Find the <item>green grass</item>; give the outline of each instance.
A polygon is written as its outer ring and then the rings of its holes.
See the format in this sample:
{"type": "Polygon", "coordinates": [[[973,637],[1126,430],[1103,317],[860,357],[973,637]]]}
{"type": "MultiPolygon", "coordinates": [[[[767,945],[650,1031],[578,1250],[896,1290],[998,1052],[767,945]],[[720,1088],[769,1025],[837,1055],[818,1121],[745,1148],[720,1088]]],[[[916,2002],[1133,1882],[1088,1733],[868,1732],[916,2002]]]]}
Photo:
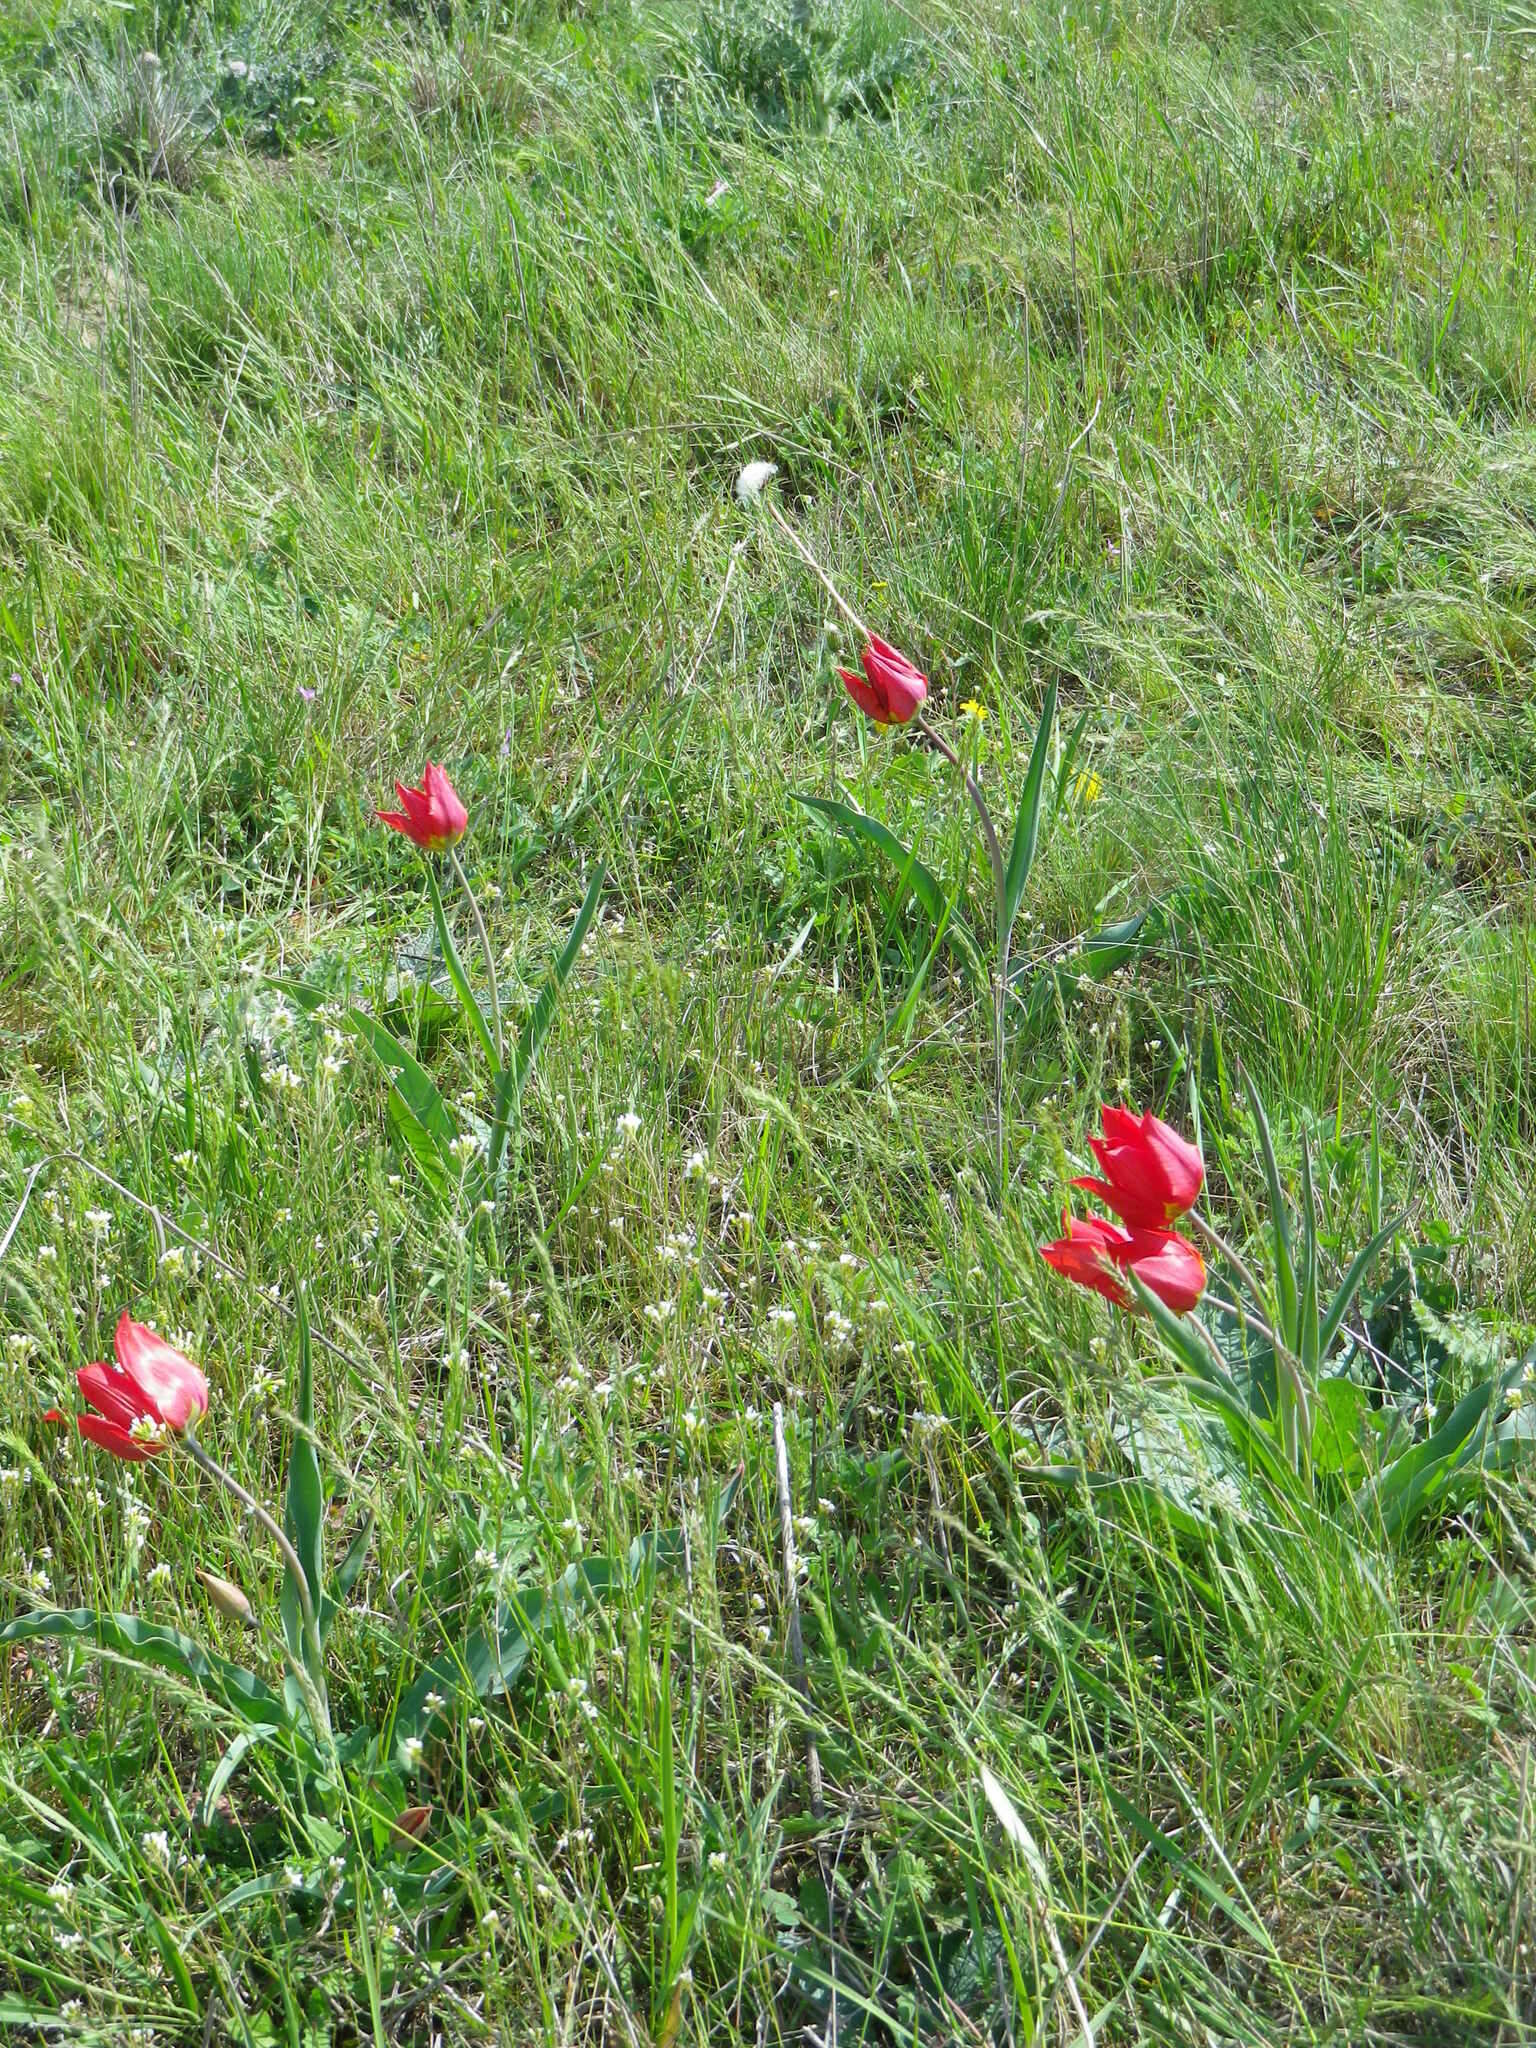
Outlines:
{"type": "MultiPolygon", "coordinates": [[[[0,1652],[0,2024],[75,2042],[1031,2042],[1179,2044],[1536,2042],[1533,1489],[1516,1466],[1390,1540],[1346,1511],[1232,1488],[1145,1326],[1061,1285],[1038,1261],[1105,1098],[1200,1118],[1216,1215],[1263,1262],[1265,1187],[1238,1072],[1263,1093],[1291,1192],[1311,1148],[1330,1281],[1386,1215],[1409,1219],[1366,1279],[1371,1323],[1454,1396],[1528,1345],[1535,1312],[1536,13],[1514,6],[831,6],[515,5],[492,12],[254,1],[0,8],[0,1240],[0,1621],[44,1601],[141,1613],[281,1680],[278,1556],[180,1456],[130,1474],[41,1422],[127,1306],[184,1337],[215,1389],[203,1437],[263,1499],[279,1498],[296,1396],[295,1284],[309,1291],[332,1554],[374,1518],[368,1561],[330,1637],[337,1722],[382,1731],[338,1809],[258,1743],[205,1823],[208,1778],[237,1724],[196,1690],[55,1642],[0,1652]],[[513,1014],[531,1005],[599,862],[610,882],[528,1091],[504,1201],[489,1230],[438,1201],[398,1141],[378,1072],[280,1002],[292,976],[402,1018],[432,931],[418,862],[371,814],[428,753],[450,767],[513,1014]],[[1147,910],[1141,948],[1104,983],[1059,986],[1014,1031],[1006,1196],[990,1187],[988,1003],[873,851],[833,837],[795,794],[851,799],[898,831],[983,931],[988,881],[951,779],[843,700],[825,595],[730,486],[757,456],[779,463],[778,500],[862,615],[930,670],[936,723],[980,700],[983,779],[1010,820],[1047,684],[1083,737],[1033,875],[1017,946],[1032,972],[1085,930],[1147,910]],[[401,1762],[395,1708],[424,1664],[585,1563],[606,1590],[553,1613],[508,1693],[401,1762]],[[770,1410],[783,1401],[802,1549],[808,1712],[788,1660],[770,1410]],[[254,1636],[212,1611],[193,1568],[237,1579],[259,1610],[254,1636]],[[1045,1484],[1050,1463],[1127,1477],[1133,1461],[1172,1488],[1045,1484]],[[424,1841],[392,1839],[387,1816],[430,1802],[424,1841]],[[826,1774],[825,1814],[810,1809],[806,1728],[826,1774]]],[[[444,1098],[490,1107],[469,1033],[428,1019],[420,1051],[444,1098]]]]}

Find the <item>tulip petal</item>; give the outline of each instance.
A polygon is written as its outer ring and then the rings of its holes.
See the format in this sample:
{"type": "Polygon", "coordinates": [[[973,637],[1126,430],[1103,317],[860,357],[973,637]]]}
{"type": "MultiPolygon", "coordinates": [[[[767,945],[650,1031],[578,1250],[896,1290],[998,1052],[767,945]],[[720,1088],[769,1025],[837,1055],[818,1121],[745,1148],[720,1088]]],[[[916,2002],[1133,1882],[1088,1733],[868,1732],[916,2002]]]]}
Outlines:
{"type": "Polygon", "coordinates": [[[131,1462],[141,1462],[156,1454],[162,1445],[136,1439],[120,1425],[95,1415],[83,1414],[77,1417],[77,1426],[82,1437],[119,1459],[131,1462]]]}
{"type": "Polygon", "coordinates": [[[850,697],[861,711],[875,722],[883,726],[890,723],[886,702],[883,696],[863,677],[840,667],[838,672],[850,697]]]}
{"type": "Polygon", "coordinates": [[[150,1414],[175,1431],[183,1430],[194,1415],[206,1414],[209,1403],[209,1384],[200,1369],[157,1335],[136,1321],[124,1310],[116,1329],[113,1346],[118,1363],[135,1383],[150,1414]]]}
{"type": "Polygon", "coordinates": [[[126,1429],[151,1413],[137,1384],[120,1365],[96,1362],[79,1369],[76,1375],[82,1397],[104,1418],[126,1429]]]}

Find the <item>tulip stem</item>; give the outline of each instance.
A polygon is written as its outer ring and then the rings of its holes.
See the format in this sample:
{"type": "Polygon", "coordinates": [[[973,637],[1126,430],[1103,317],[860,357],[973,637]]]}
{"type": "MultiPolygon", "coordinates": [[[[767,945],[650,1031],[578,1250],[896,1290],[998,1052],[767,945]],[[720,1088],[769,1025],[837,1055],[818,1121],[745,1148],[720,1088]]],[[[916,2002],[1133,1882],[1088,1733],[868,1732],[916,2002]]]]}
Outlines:
{"type": "MultiPolygon", "coordinates": [[[[914,722],[923,741],[943,756],[961,777],[981,831],[993,877],[996,908],[997,945],[992,984],[994,1059],[994,1116],[997,1199],[1002,1204],[1006,1175],[1006,1151],[1004,1122],[1005,1060],[1004,1042],[1007,980],[1012,930],[1007,913],[1006,867],[995,826],[979,785],[952,745],[919,714],[914,722]]],[[[867,642],[875,637],[839,590],[833,580],[770,498],[761,500],[769,517],[828,593],[844,617],[867,642]]]]}
{"type": "Polygon", "coordinates": [[[504,1066],[504,1047],[497,971],[488,931],[477,899],[471,887],[455,847],[448,848],[448,857],[467,902],[485,962],[490,1002],[492,1034],[498,1069],[504,1066]]]}
{"type": "Polygon", "coordinates": [[[194,1464],[228,1490],[274,1541],[292,1580],[300,1607],[307,1656],[289,1660],[304,1696],[317,1731],[329,1742],[332,1734],[324,1676],[323,1651],[313,1599],[305,1570],[293,1545],[277,1521],[235,1477],[202,1447],[188,1424],[181,1439],[194,1464]]]}
{"type": "MultiPolygon", "coordinates": [[[[1313,1420],[1311,1394],[1303,1365],[1274,1329],[1241,1302],[1227,1303],[1209,1295],[1213,1305],[1252,1327],[1274,1350],[1279,1386],[1282,1436],[1287,1457],[1293,1469],[1300,1473],[1310,1453],[1313,1420]]],[[[1263,1303],[1265,1296],[1255,1275],[1240,1253],[1197,1209],[1187,1211],[1187,1221],[1211,1244],[1242,1282],[1255,1303],[1263,1303]]]]}
{"type": "Polygon", "coordinates": [[[1006,1152],[1004,1119],[1006,990],[1011,948],[1012,927],[1007,915],[1006,867],[996,829],[979,784],[952,745],[920,714],[915,721],[920,737],[952,765],[959,774],[979,824],[993,878],[996,913],[997,950],[992,981],[994,1058],[994,1096],[993,1103],[997,1197],[1000,1205],[1004,1199],[1006,1175],[1006,1152]]]}

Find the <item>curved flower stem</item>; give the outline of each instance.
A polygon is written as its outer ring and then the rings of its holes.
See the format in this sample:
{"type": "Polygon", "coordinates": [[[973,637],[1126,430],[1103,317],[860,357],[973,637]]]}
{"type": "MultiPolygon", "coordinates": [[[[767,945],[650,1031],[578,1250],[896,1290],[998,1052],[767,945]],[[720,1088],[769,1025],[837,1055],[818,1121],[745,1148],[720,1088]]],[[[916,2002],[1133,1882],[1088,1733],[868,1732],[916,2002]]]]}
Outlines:
{"type": "MultiPolygon", "coordinates": [[[[997,833],[979,785],[952,745],[919,714],[914,721],[920,738],[946,759],[961,777],[981,831],[993,878],[996,909],[996,948],[992,981],[994,1060],[993,1104],[997,1198],[1002,1202],[1006,1173],[1006,1154],[1003,1110],[1005,1069],[1004,1048],[1006,995],[1011,933],[1007,912],[1005,863],[997,833]]],[[[770,519],[824,588],[841,613],[867,642],[874,636],[837,587],[835,583],[771,498],[761,500],[770,519]]]]}
{"type": "Polygon", "coordinates": [[[324,1676],[323,1653],[316,1612],[306,1574],[296,1551],[278,1522],[233,1475],[210,1455],[197,1440],[189,1424],[180,1439],[196,1466],[228,1490],[273,1540],[293,1581],[300,1607],[307,1657],[291,1660],[295,1676],[304,1695],[317,1730],[329,1744],[333,1739],[324,1676]]]}
{"type": "Polygon", "coordinates": [[[492,1037],[495,1048],[498,1068],[504,1066],[504,1047],[496,964],[483,914],[460,861],[456,848],[449,847],[448,857],[469,907],[485,962],[490,1000],[492,1037]]]}

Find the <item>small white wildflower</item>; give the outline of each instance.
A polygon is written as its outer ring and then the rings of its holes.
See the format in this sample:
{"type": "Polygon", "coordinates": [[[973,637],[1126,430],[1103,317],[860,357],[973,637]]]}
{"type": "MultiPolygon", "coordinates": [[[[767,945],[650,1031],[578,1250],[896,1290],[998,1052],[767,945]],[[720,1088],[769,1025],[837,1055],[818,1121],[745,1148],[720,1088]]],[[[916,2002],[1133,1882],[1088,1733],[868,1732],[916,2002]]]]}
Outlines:
{"type": "Polygon", "coordinates": [[[294,1865],[287,1865],[284,1872],[284,1880],[289,1889],[296,1891],[303,1889],[305,1882],[304,1873],[300,1868],[294,1865]]]}
{"type": "Polygon", "coordinates": [[[39,1264],[50,1264],[56,1262],[58,1257],[58,1247],[51,1243],[46,1243],[38,1247],[36,1256],[39,1264]]]}
{"type": "Polygon", "coordinates": [[[627,1140],[637,1135],[642,1128],[642,1119],[633,1111],[627,1111],[618,1118],[616,1128],[621,1139],[627,1140]]]}
{"type": "Polygon", "coordinates": [[[643,1310],[646,1319],[658,1325],[664,1324],[674,1315],[675,1303],[671,1298],[664,1298],[659,1301],[645,1304],[643,1310]]]}
{"type": "Polygon", "coordinates": [[[59,2010],[60,2018],[72,2021],[83,2017],[85,2010],[84,2002],[78,1998],[71,1998],[63,2003],[59,2010]]]}
{"type": "Polygon", "coordinates": [[[448,1149],[461,1168],[467,1166],[479,1150],[478,1140],[471,1133],[461,1133],[452,1140],[448,1149]]]}
{"type": "Polygon", "coordinates": [[[81,1930],[56,1930],[54,1938],[57,1947],[67,1952],[77,1949],[83,1945],[86,1936],[81,1930]]]}
{"type": "Polygon", "coordinates": [[[399,1751],[402,1767],[409,1772],[414,1772],[420,1765],[424,1754],[425,1744],[420,1736],[408,1736],[403,1738],[399,1746],[399,1751]]]}
{"type": "Polygon", "coordinates": [[[105,1238],[110,1234],[113,1218],[109,1211],[98,1208],[88,1208],[84,1213],[84,1223],[96,1238],[105,1238]]]}
{"type": "Polygon", "coordinates": [[[422,1701],[423,1710],[429,1714],[439,1714],[446,1710],[448,1702],[444,1695],[434,1689],[428,1692],[422,1701]]]}
{"type": "Polygon", "coordinates": [[[140,1846],[146,1858],[158,1864],[165,1870],[169,1870],[171,1863],[171,1849],[168,1833],[162,1829],[141,1833],[140,1846]]]}
{"type": "Polygon", "coordinates": [[[689,1153],[684,1164],[683,1173],[684,1180],[688,1182],[701,1181],[708,1178],[709,1165],[707,1152],[696,1150],[689,1153]]]}
{"type": "Polygon", "coordinates": [[[61,1908],[67,1908],[72,1902],[75,1886],[67,1877],[61,1876],[54,1880],[48,1889],[48,1896],[53,1903],[61,1908]]]}
{"type": "Polygon", "coordinates": [[[738,474],[735,483],[735,494],[739,503],[745,507],[750,505],[758,499],[766,486],[778,473],[778,465],[771,461],[760,459],[744,465],[738,474]]]}
{"type": "Polygon", "coordinates": [[[726,1299],[725,1291],[714,1285],[704,1285],[701,1291],[704,1305],[713,1311],[717,1311],[724,1306],[726,1299]]]}
{"type": "Polygon", "coordinates": [[[781,1327],[793,1326],[798,1320],[796,1310],[791,1306],[784,1304],[776,1304],[767,1310],[767,1319],[770,1324],[781,1327]]]}
{"type": "Polygon", "coordinates": [[[491,1299],[501,1304],[507,1303],[511,1297],[511,1288],[506,1282],[495,1276],[490,1276],[487,1281],[487,1290],[491,1299]]]}
{"type": "Polygon", "coordinates": [[[195,1165],[197,1156],[194,1150],[186,1149],[174,1155],[172,1163],[179,1171],[187,1172],[195,1165]]]}
{"type": "Polygon", "coordinates": [[[154,1565],[147,1575],[147,1584],[156,1587],[170,1584],[173,1576],[171,1567],[164,1559],[154,1565]]]}
{"type": "Polygon", "coordinates": [[[716,1850],[711,1853],[708,1859],[708,1866],[710,1871],[715,1874],[722,1874],[728,1868],[728,1859],[724,1851],[716,1850]]]}
{"type": "Polygon", "coordinates": [[[345,1063],[337,1054],[328,1051],[322,1057],[320,1064],[320,1073],[327,1079],[337,1079],[345,1072],[345,1063]]]}
{"type": "Polygon", "coordinates": [[[480,1931],[487,1936],[494,1936],[500,1930],[500,1919],[498,1913],[493,1909],[489,1909],[481,1917],[479,1923],[480,1931]]]}

